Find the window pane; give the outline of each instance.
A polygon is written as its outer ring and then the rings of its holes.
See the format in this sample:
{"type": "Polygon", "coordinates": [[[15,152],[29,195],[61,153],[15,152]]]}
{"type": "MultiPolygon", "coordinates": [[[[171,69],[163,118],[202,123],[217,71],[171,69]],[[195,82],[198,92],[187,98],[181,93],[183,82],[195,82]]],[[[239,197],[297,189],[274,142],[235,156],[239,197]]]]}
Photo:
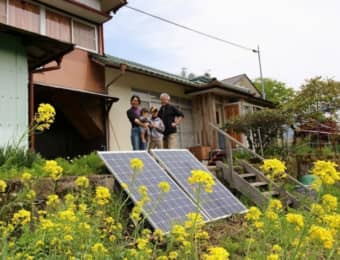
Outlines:
{"type": "Polygon", "coordinates": [[[0,22],[5,23],[6,23],[6,0],[0,0],[0,22]]]}
{"type": "Polygon", "coordinates": [[[95,27],[94,27],[81,23],[77,21],[73,21],[73,25],[74,42],[78,45],[85,48],[93,50],[96,50],[96,38],[95,27]]]}
{"type": "Polygon", "coordinates": [[[54,38],[64,41],[71,42],[71,19],[58,14],[54,13],[50,11],[46,11],[46,34],[51,37],[54,38]]]}
{"type": "Polygon", "coordinates": [[[9,0],[9,24],[19,28],[27,30],[38,33],[40,32],[40,7],[21,0],[9,0]]]}

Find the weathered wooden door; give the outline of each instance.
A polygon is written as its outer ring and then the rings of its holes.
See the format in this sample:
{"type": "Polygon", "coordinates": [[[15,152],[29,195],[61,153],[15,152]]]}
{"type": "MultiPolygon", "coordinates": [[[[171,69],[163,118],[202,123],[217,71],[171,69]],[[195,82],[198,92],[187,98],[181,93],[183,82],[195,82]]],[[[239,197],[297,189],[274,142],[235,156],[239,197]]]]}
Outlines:
{"type": "MultiPolygon", "coordinates": [[[[228,121],[240,115],[240,104],[236,103],[234,104],[228,104],[224,106],[224,114],[225,122],[228,123],[228,121]]],[[[242,140],[241,135],[233,131],[228,131],[229,136],[230,135],[237,140],[241,142],[242,142],[242,140]]],[[[236,146],[234,142],[232,142],[232,147],[234,147],[236,146]]]]}

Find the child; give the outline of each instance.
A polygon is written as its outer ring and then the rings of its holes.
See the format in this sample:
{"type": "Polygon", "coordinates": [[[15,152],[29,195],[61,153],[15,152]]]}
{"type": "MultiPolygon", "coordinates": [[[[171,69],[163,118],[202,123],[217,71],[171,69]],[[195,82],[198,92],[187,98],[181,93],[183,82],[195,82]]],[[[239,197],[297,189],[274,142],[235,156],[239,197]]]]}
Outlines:
{"type": "Polygon", "coordinates": [[[163,133],[165,129],[164,123],[163,122],[158,116],[158,111],[156,107],[151,107],[150,112],[152,116],[151,119],[151,139],[150,146],[149,144],[150,149],[162,149],[163,147],[163,133]]]}
{"type": "Polygon", "coordinates": [[[149,119],[149,113],[147,109],[146,108],[142,108],[141,111],[141,115],[139,118],[139,120],[143,123],[148,123],[148,127],[140,127],[141,146],[142,151],[143,150],[147,150],[149,142],[150,142],[150,127],[151,123],[149,119]]]}

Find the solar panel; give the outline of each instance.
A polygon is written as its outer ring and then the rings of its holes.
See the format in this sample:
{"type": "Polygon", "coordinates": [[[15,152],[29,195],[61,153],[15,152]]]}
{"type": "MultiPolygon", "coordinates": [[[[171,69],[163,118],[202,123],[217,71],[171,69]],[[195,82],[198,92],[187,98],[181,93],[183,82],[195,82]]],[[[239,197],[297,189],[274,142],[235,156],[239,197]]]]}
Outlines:
{"type": "MultiPolygon", "coordinates": [[[[175,149],[173,150],[151,150],[151,152],[164,168],[166,168],[169,173],[175,180],[187,193],[194,201],[195,199],[194,193],[192,185],[189,184],[188,179],[191,175],[191,171],[198,169],[209,172],[207,168],[200,163],[187,149],[175,149]]],[[[200,202],[202,210],[206,212],[210,220],[215,220],[229,216],[233,214],[246,212],[246,207],[222,184],[219,180],[213,176],[216,184],[211,188],[213,189],[212,193],[202,192],[201,197],[201,202],[200,202]]]]}
{"type": "MultiPolygon", "coordinates": [[[[125,183],[128,185],[128,192],[135,203],[141,198],[137,188],[141,185],[148,187],[148,194],[151,200],[143,206],[142,210],[153,227],[160,229],[164,232],[170,231],[172,225],[176,223],[183,223],[186,219],[186,215],[191,212],[197,212],[197,208],[195,204],[185,193],[167,174],[146,151],[129,151],[125,152],[97,152],[102,159],[115,178],[120,184],[125,183]],[[133,158],[137,158],[143,161],[144,167],[143,172],[137,175],[132,186],[132,178],[133,172],[130,166],[130,160],[133,158]],[[165,181],[169,183],[171,187],[170,192],[162,194],[162,200],[159,202],[161,192],[158,187],[158,183],[165,181]]],[[[201,213],[204,219],[208,220],[205,214],[201,213]]]]}

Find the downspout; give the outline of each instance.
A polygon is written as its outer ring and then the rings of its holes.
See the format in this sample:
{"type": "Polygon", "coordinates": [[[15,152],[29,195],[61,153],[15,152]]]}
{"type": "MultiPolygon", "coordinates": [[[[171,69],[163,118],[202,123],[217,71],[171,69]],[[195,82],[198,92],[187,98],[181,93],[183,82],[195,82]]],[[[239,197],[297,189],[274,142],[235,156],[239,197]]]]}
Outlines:
{"type": "MultiPolygon", "coordinates": [[[[109,125],[110,121],[109,115],[112,105],[107,108],[106,103],[105,106],[105,113],[106,111],[105,120],[106,138],[106,144],[107,150],[110,150],[110,129],[109,125]]],[[[110,86],[116,82],[126,73],[127,65],[122,63],[120,65],[120,73],[115,77],[107,84],[105,86],[106,92],[108,95],[108,90],[109,86],[110,86]]]]}

